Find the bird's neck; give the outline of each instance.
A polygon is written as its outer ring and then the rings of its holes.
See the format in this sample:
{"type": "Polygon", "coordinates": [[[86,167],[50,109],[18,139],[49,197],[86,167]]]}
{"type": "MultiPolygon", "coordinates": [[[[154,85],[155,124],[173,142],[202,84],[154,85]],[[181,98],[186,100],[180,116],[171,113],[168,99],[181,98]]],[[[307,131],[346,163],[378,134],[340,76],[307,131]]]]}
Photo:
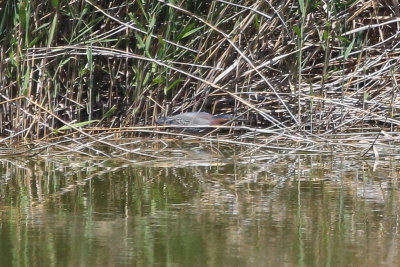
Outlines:
{"type": "Polygon", "coordinates": [[[228,119],[224,118],[215,118],[217,119],[213,119],[211,122],[211,125],[220,125],[228,121],[228,119]]]}

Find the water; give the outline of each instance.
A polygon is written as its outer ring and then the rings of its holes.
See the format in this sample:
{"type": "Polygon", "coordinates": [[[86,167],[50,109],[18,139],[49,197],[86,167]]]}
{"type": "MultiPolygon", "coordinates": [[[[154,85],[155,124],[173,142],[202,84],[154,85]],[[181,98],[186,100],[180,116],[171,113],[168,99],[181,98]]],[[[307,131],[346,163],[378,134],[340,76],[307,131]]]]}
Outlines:
{"type": "Polygon", "coordinates": [[[374,160],[312,155],[280,156],[268,155],[258,160],[220,158],[205,149],[196,151],[186,158],[137,164],[111,160],[94,160],[74,157],[18,159],[0,159],[0,266],[299,266],[400,266],[399,239],[399,224],[400,204],[398,180],[400,175],[400,165],[395,158],[381,159],[374,168],[374,160]]]}

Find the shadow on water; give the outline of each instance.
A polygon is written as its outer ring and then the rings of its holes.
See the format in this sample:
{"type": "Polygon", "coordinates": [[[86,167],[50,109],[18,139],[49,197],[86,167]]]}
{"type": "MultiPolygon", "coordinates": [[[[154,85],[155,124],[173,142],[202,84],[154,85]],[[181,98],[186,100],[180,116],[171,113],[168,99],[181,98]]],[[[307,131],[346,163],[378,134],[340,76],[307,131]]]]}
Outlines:
{"type": "Polygon", "coordinates": [[[366,266],[386,265],[395,266],[400,264],[398,224],[400,211],[398,183],[400,167],[397,159],[381,160],[376,169],[372,170],[373,161],[313,155],[281,156],[268,155],[256,160],[230,156],[216,156],[207,149],[196,148],[185,151],[179,150],[172,152],[181,155],[180,159],[154,161],[137,164],[107,160],[93,160],[82,158],[68,158],[0,159],[0,262],[6,266],[65,266],[148,266],[157,265],[190,266],[366,266]]]}

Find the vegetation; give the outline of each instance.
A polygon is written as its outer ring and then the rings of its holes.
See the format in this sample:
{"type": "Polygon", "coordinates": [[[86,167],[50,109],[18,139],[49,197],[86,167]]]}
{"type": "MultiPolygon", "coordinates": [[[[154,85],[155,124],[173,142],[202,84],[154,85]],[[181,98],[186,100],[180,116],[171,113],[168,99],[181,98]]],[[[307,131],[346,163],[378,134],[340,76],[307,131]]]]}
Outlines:
{"type": "Polygon", "coordinates": [[[0,137],[0,143],[28,140],[48,140],[63,133],[77,133],[84,138],[98,139],[98,132],[138,133],[156,132],[153,125],[156,118],[162,114],[174,114],[187,111],[205,111],[213,113],[230,113],[247,120],[234,135],[227,136],[226,140],[241,140],[265,147],[265,136],[272,137],[270,142],[292,140],[317,150],[326,151],[333,145],[354,143],[362,133],[370,142],[362,145],[364,150],[376,142],[383,130],[390,140],[399,141],[400,116],[399,77],[400,13],[397,1],[338,1],[291,0],[287,1],[243,0],[232,1],[226,0],[205,1],[201,0],[70,1],[0,0],[0,137]],[[331,141],[340,138],[340,142],[331,141]]]}

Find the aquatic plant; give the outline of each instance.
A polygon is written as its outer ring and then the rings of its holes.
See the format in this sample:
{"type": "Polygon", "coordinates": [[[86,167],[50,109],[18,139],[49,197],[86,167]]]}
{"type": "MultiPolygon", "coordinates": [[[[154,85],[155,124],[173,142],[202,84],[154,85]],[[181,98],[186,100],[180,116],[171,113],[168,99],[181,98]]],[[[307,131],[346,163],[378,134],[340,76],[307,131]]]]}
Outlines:
{"type": "MultiPolygon", "coordinates": [[[[253,0],[231,1],[224,0],[210,1],[195,0],[187,1],[142,0],[132,1],[32,1],[23,0],[0,2],[0,76],[0,135],[13,140],[48,138],[71,132],[89,136],[96,131],[113,128],[126,134],[132,133],[132,126],[153,125],[158,116],[190,111],[206,111],[212,113],[230,113],[248,121],[245,126],[237,127],[240,140],[251,137],[254,142],[263,142],[266,133],[297,141],[300,134],[305,141],[317,136],[328,140],[342,133],[372,132],[373,138],[383,130],[394,134],[400,127],[398,74],[399,28],[400,23],[398,6],[378,2],[342,1],[269,1],[253,0]]],[[[135,134],[147,132],[142,128],[136,128],[135,134]]]]}

